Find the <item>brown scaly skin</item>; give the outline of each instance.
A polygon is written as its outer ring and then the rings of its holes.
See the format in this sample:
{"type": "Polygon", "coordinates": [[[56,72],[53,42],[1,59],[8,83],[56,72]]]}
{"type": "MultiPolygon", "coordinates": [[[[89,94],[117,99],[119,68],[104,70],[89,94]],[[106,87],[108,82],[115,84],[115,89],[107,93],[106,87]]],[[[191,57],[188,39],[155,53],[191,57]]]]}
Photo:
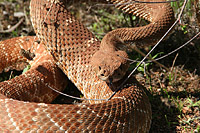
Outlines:
{"type": "Polygon", "coordinates": [[[118,81],[123,78],[127,71],[129,66],[129,61],[127,61],[128,56],[126,52],[119,49],[121,45],[124,45],[122,40],[118,38],[113,38],[112,42],[107,45],[105,46],[107,47],[100,47],[100,49],[92,56],[91,60],[91,64],[98,77],[99,78],[104,81],[108,82],[106,83],[114,82],[118,81]]]}
{"type": "Polygon", "coordinates": [[[98,50],[94,55],[91,60],[91,65],[92,63],[93,68],[97,75],[100,79],[107,82],[107,83],[114,82],[118,81],[123,78],[127,71],[129,66],[129,62],[126,59],[128,58],[128,54],[127,56],[126,52],[120,50],[118,51],[104,51],[98,50]]]}
{"type": "MultiPolygon", "coordinates": [[[[71,132],[148,132],[150,128],[151,120],[151,109],[149,101],[143,90],[143,88],[132,76],[117,94],[110,101],[90,101],[91,104],[67,105],[63,105],[26,102],[19,101],[7,98],[3,95],[0,95],[0,132],[6,132],[10,131],[17,132],[21,131],[30,132],[53,132],[57,131],[64,132],[64,131],[71,132]]],[[[169,4],[163,4],[163,11],[167,11],[162,14],[150,19],[164,19],[158,22],[160,23],[154,22],[155,25],[150,24],[151,26],[145,30],[142,28],[137,29],[135,33],[122,30],[114,31],[113,36],[109,33],[104,38],[100,47],[100,43],[92,33],[87,30],[84,26],[71,15],[65,6],[72,1],[52,0],[32,0],[30,7],[32,22],[37,35],[44,46],[52,55],[58,65],[68,77],[82,92],[86,98],[108,98],[112,93],[124,80],[124,78],[115,81],[110,89],[107,83],[99,79],[92,66],[91,59],[98,50],[105,49],[112,46],[113,37],[122,40],[118,42],[127,42],[129,38],[132,41],[138,37],[139,41],[145,39],[158,36],[158,35],[162,30],[167,28],[166,24],[169,25],[173,19],[169,4]],[[136,36],[129,37],[128,34],[136,36]],[[170,14],[165,14],[168,10],[170,14]]],[[[56,84],[66,78],[60,78],[62,74],[51,83],[47,78],[51,78],[55,75],[59,76],[59,72],[55,71],[58,67],[54,64],[48,65],[48,63],[34,61],[33,63],[36,67],[29,70],[25,77],[21,76],[20,81],[15,78],[9,82],[2,82],[1,93],[11,97],[15,98],[15,91],[12,91],[16,85],[16,83],[20,83],[19,88],[28,95],[36,91],[32,91],[33,88],[49,93],[49,88],[42,89],[40,86],[45,87],[46,83],[51,84],[60,88],[60,84],[56,84]],[[40,67],[46,68],[49,72],[42,73],[35,68],[40,67]],[[26,93],[27,87],[30,87],[30,93],[26,93]],[[3,85],[5,84],[11,85],[10,87],[3,85]],[[41,65],[36,65],[41,63],[41,65]],[[36,76],[35,74],[39,72],[36,76]]],[[[109,51],[118,57],[113,57],[114,60],[119,60],[119,53],[121,52],[121,56],[127,57],[127,55],[115,48],[109,51]]],[[[132,5],[141,9],[149,10],[146,4],[133,3],[132,5]]],[[[153,14],[157,12],[158,9],[152,9],[156,7],[155,3],[151,10],[153,10],[153,14]]],[[[36,97],[45,93],[34,93],[36,97]]],[[[16,96],[20,99],[23,95],[21,97],[17,91],[16,96]]],[[[124,5],[119,6],[119,8],[123,9],[124,5]]],[[[121,60],[122,64],[127,64],[126,63],[121,60]]],[[[111,2],[118,2],[114,0],[111,0],[111,2]]],[[[149,16],[147,13],[144,18],[149,16]]],[[[42,58],[46,58],[46,56],[42,56],[42,58]]],[[[45,61],[45,59],[41,59],[41,61],[45,61]]],[[[27,96],[26,98],[33,99],[27,96]]],[[[140,12],[139,15],[144,14],[140,12]]]]}
{"type": "Polygon", "coordinates": [[[5,95],[5,96],[13,98],[19,100],[37,102],[41,102],[50,103],[58,94],[51,90],[46,84],[51,85],[49,86],[53,87],[58,90],[61,91],[66,87],[66,78],[65,76],[55,64],[52,57],[50,55],[44,48],[42,44],[43,43],[39,44],[38,43],[33,41],[38,39],[37,38],[31,37],[19,37],[0,42],[0,49],[1,53],[0,60],[0,64],[4,65],[5,68],[15,69],[19,70],[25,67],[26,66],[24,65],[30,64],[31,66],[30,70],[10,80],[3,82],[0,83],[0,93],[5,95]],[[32,44],[33,46],[31,53],[34,47],[35,51],[35,55],[36,55],[32,61],[28,60],[20,54],[21,49],[27,50],[31,48],[32,44]],[[23,64],[24,66],[19,66],[19,63],[23,64]],[[12,66],[11,68],[8,66],[12,66]]]}
{"type": "MultiPolygon", "coordinates": [[[[132,77],[127,83],[123,90],[117,93],[117,94],[112,100],[97,104],[62,105],[54,104],[44,104],[51,102],[52,98],[54,98],[56,94],[49,89],[46,85],[47,83],[61,90],[65,85],[67,79],[53,62],[52,58],[43,48],[42,42],[39,45],[35,42],[33,37],[19,37],[0,42],[0,48],[5,49],[5,58],[10,59],[6,63],[12,63],[12,67],[17,61],[12,62],[12,58],[7,58],[11,55],[19,61],[23,60],[28,62],[33,66],[27,72],[9,81],[1,82],[0,85],[0,132],[18,132],[22,131],[27,132],[53,132],[57,131],[64,132],[64,131],[73,132],[108,132],[112,131],[123,132],[133,131],[146,132],[149,130],[151,121],[151,111],[150,104],[147,97],[143,91],[142,86],[132,77]],[[28,49],[33,45],[34,45],[36,56],[33,61],[28,61],[20,55],[21,48],[28,49]],[[13,47],[14,54],[10,53],[10,55],[6,54],[7,49],[13,47]],[[46,102],[44,103],[34,103],[36,102],[46,102]],[[33,101],[31,102],[23,102],[25,101],[33,101]],[[130,94],[126,94],[128,91],[130,94]]],[[[114,83],[111,89],[116,88],[124,79],[121,80],[121,81],[114,83]]]]}
{"type": "MultiPolygon", "coordinates": [[[[128,63],[130,62],[125,61],[127,57],[127,55],[123,56],[120,59],[116,58],[117,54],[112,54],[112,55],[109,53],[116,53],[113,51],[118,51],[120,48],[120,45],[124,45],[124,43],[133,42],[139,47],[147,46],[155,44],[157,40],[161,38],[164,34],[174,22],[173,10],[172,9],[169,3],[153,4],[137,3],[133,3],[133,1],[129,0],[125,0],[120,2],[120,4],[115,0],[110,0],[108,1],[115,3],[117,8],[121,9],[128,13],[141,17],[149,21],[151,23],[145,26],[133,28],[120,28],[113,30],[106,34],[101,42],[100,49],[100,50],[95,53],[91,60],[91,63],[95,69],[96,72],[100,79],[105,80],[105,81],[109,82],[109,77],[113,78],[113,82],[118,80],[122,78],[125,74],[121,74],[118,76],[114,76],[117,74],[113,73],[122,65],[117,65],[120,63],[114,63],[121,59],[122,64],[124,67],[123,71],[127,71],[128,63]],[[110,58],[106,58],[106,56],[110,56],[114,59],[117,59],[110,62],[110,58]],[[127,4],[125,3],[130,3],[131,2],[134,4],[127,4]],[[97,68],[103,68],[106,70],[99,69],[97,68]]],[[[166,0],[142,0],[148,2],[164,1],[166,0]]]]}
{"type": "MultiPolygon", "coordinates": [[[[153,3],[154,4],[144,3],[138,3],[126,4],[134,1],[130,0],[126,0],[120,1],[120,4],[118,4],[117,0],[108,0],[119,5],[116,5],[117,8],[122,10],[128,13],[141,17],[150,22],[148,25],[140,27],[130,28],[119,28],[112,31],[111,31],[105,35],[101,43],[101,47],[104,47],[114,40],[112,39],[117,37],[119,38],[124,42],[134,42],[139,47],[141,47],[155,44],[156,41],[162,37],[169,28],[174,22],[174,13],[170,3],[161,3],[157,4],[153,3]]],[[[142,2],[159,2],[164,1],[166,0],[142,0],[142,2]]]]}

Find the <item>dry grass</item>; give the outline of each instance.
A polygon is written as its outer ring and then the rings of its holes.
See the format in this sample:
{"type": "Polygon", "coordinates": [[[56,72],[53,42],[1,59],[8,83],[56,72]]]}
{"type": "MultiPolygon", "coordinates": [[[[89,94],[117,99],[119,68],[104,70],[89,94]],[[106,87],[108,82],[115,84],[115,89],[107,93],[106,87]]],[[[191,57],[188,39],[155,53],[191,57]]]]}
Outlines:
{"type": "MultiPolygon", "coordinates": [[[[159,62],[166,66],[169,70],[169,72],[153,63],[146,64],[145,73],[143,67],[140,67],[140,72],[138,71],[135,75],[138,80],[147,88],[147,93],[152,105],[153,116],[151,132],[190,132],[200,132],[200,97],[199,99],[200,91],[200,52],[199,42],[197,38],[187,46],[170,56],[160,61],[159,62]]],[[[82,19],[85,25],[91,30],[100,38],[108,31],[118,27],[130,26],[134,25],[139,26],[145,24],[146,22],[133,16],[125,15],[123,13],[112,8],[103,7],[91,7],[91,10],[87,10],[89,6],[85,4],[80,4],[78,8],[71,7],[77,17],[82,19]]],[[[0,0],[0,14],[4,14],[0,16],[0,31],[5,30],[14,25],[21,19],[13,13],[20,12],[25,16],[25,21],[11,33],[0,34],[0,40],[4,40],[12,37],[25,35],[34,35],[33,29],[31,26],[29,16],[29,8],[28,10],[29,1],[11,1],[0,0]]],[[[170,37],[161,44],[151,55],[156,55],[161,52],[165,54],[173,50],[188,40],[199,31],[199,29],[195,12],[197,8],[190,6],[191,16],[185,13],[183,17],[181,25],[177,25],[170,37]]],[[[10,73],[4,74],[6,73],[0,74],[0,80],[4,80],[9,78],[10,73]]],[[[134,59],[138,58],[141,59],[141,55],[133,51],[130,56],[134,55],[134,59]]],[[[179,10],[177,6],[175,10],[179,10]]],[[[60,101],[63,101],[63,96],[60,101]]],[[[147,52],[144,49],[143,52],[147,52]]],[[[157,56],[164,55],[162,54],[157,56]]]]}

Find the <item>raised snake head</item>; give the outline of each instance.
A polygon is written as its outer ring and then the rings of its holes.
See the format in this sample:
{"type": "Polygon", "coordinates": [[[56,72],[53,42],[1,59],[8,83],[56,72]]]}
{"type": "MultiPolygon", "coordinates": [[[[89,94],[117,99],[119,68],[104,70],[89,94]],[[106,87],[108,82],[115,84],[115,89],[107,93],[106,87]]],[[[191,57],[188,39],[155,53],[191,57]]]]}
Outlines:
{"type": "Polygon", "coordinates": [[[108,51],[98,50],[93,56],[91,60],[91,65],[92,63],[93,68],[97,75],[100,79],[107,82],[108,83],[115,82],[123,78],[127,71],[129,66],[129,62],[126,60],[128,57],[127,53],[124,51],[119,50],[117,51],[108,51]]]}

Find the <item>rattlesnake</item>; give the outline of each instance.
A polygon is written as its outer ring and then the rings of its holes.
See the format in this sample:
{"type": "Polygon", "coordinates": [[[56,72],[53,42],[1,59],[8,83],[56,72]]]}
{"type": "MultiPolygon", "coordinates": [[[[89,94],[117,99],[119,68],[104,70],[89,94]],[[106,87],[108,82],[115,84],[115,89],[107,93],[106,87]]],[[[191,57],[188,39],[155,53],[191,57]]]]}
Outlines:
{"type": "Polygon", "coordinates": [[[126,76],[125,72],[128,67],[128,62],[123,57],[128,57],[125,52],[118,50],[117,46],[131,41],[135,41],[137,45],[143,45],[143,43],[150,43],[164,34],[164,33],[173,22],[173,11],[168,3],[152,4],[134,3],[130,0],[109,0],[113,3],[120,9],[144,18],[152,22],[146,26],[131,29],[127,28],[123,28],[112,31],[105,36],[101,42],[74,17],[66,8],[70,1],[66,0],[31,0],[30,9],[32,23],[38,38],[30,37],[21,37],[0,42],[0,49],[1,53],[0,60],[0,71],[12,69],[22,69],[28,63],[32,65],[31,69],[19,76],[7,81],[0,83],[0,132],[10,131],[17,132],[23,131],[28,132],[53,132],[57,131],[62,132],[121,132],[149,132],[151,121],[151,108],[148,98],[144,92],[142,86],[132,77],[128,80],[112,99],[108,101],[96,101],[92,100],[81,104],[68,105],[48,104],[56,94],[48,87],[50,86],[60,91],[66,86],[66,76],[59,70],[61,69],[83,94],[85,98],[94,99],[106,99],[110,97],[115,89],[120,86],[126,76]],[[28,60],[20,54],[20,49],[30,49],[32,44],[36,50],[33,61],[28,60]],[[31,102],[18,101],[20,100],[30,101],[31,102]],[[113,57],[111,60],[107,57],[113,57]],[[109,84],[112,79],[112,85],[109,84]],[[46,102],[44,103],[35,103],[37,102],[46,102]],[[40,40],[39,42],[34,40],[40,40]]]}

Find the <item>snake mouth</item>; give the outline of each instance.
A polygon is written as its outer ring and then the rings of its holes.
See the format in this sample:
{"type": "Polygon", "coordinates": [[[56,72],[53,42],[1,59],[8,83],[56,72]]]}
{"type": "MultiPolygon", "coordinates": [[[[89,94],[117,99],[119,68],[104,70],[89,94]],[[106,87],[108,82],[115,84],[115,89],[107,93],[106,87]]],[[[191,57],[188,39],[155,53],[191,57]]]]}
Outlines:
{"type": "Polygon", "coordinates": [[[98,65],[94,67],[96,69],[94,69],[96,73],[98,78],[108,83],[115,82],[116,82],[122,79],[126,73],[128,69],[129,65],[129,63],[127,62],[125,63],[119,63],[113,67],[115,65],[111,66],[107,66],[104,64],[98,65]]]}
{"type": "Polygon", "coordinates": [[[98,76],[98,78],[104,81],[108,82],[109,80],[109,76],[105,77],[106,76],[98,76]]]}
{"type": "Polygon", "coordinates": [[[108,81],[109,77],[109,76],[106,72],[106,70],[101,71],[103,70],[101,70],[98,72],[97,73],[98,78],[104,81],[108,81]]]}
{"type": "Polygon", "coordinates": [[[108,83],[111,83],[119,81],[121,79],[113,79],[113,77],[111,76],[104,77],[100,76],[98,76],[98,78],[108,83]]]}
{"type": "Polygon", "coordinates": [[[114,71],[114,72],[107,75],[103,73],[99,73],[97,74],[98,78],[108,83],[116,82],[122,79],[126,73],[126,71],[124,72],[118,69],[114,71]]]}

